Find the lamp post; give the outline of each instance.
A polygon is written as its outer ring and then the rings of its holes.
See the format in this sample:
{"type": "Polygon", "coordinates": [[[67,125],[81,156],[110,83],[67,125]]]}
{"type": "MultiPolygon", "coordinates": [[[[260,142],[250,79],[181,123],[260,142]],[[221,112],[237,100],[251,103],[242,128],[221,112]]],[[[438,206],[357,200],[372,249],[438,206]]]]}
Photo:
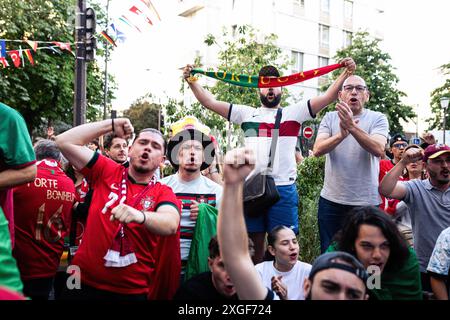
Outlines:
{"type": "Polygon", "coordinates": [[[449,103],[449,97],[441,97],[440,102],[442,108],[444,112],[443,123],[443,142],[445,145],[446,141],[446,113],[449,103]]]}

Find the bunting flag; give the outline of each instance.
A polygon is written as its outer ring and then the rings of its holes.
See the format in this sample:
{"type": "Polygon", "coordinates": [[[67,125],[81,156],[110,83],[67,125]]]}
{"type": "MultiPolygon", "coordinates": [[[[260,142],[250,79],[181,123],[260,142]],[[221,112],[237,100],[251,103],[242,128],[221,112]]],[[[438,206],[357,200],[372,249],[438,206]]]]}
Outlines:
{"type": "Polygon", "coordinates": [[[71,48],[70,43],[66,43],[54,41],[52,43],[56,44],[61,50],[65,50],[71,52],[72,52],[71,48]]]}
{"type": "Polygon", "coordinates": [[[0,64],[2,65],[2,69],[3,68],[9,67],[9,65],[5,57],[0,57],[0,64]]]}
{"type": "Polygon", "coordinates": [[[38,43],[37,41],[25,40],[28,45],[32,48],[35,53],[38,47],[38,43]]]}
{"type": "Polygon", "coordinates": [[[278,77],[255,76],[230,73],[226,72],[209,71],[205,71],[198,69],[194,69],[191,71],[191,75],[200,74],[238,86],[254,88],[265,88],[285,86],[294,84],[320,76],[324,75],[330,72],[343,67],[345,65],[339,64],[335,64],[323,67],[286,76],[278,77]]]}
{"type": "Polygon", "coordinates": [[[24,52],[28,59],[32,66],[33,65],[34,67],[34,61],[31,51],[29,49],[25,49],[27,50],[24,50],[24,52]]]}
{"type": "Polygon", "coordinates": [[[118,18],[112,18],[113,22],[108,26],[107,30],[103,31],[99,34],[107,40],[111,45],[116,46],[120,43],[124,43],[127,38],[126,35],[130,32],[136,32],[140,33],[155,25],[156,22],[161,20],[160,16],[152,2],[149,0],[133,0],[130,5],[124,7],[124,10],[120,12],[118,18]]]}
{"type": "Polygon", "coordinates": [[[104,31],[102,31],[101,34],[109,43],[115,47],[117,47],[116,42],[104,31]]]}
{"type": "Polygon", "coordinates": [[[20,67],[21,63],[20,54],[18,50],[11,50],[13,51],[9,51],[8,53],[10,56],[12,60],[14,65],[16,68],[20,67]]]}
{"type": "Polygon", "coordinates": [[[5,40],[0,40],[0,57],[6,57],[6,44],[5,40]]]}
{"type": "Polygon", "coordinates": [[[23,66],[25,66],[25,63],[23,51],[21,46],[19,46],[19,56],[21,57],[22,65],[23,66]]]}

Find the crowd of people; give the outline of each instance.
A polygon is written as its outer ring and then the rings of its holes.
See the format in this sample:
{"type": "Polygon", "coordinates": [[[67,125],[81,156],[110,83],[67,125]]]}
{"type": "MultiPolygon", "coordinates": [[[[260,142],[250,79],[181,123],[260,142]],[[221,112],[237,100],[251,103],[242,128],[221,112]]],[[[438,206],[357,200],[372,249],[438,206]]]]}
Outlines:
{"type": "MultiPolygon", "coordinates": [[[[203,106],[242,128],[245,138],[245,147],[232,150],[220,157],[220,147],[208,128],[191,115],[171,125],[169,140],[157,129],[148,128],[136,133],[129,119],[116,118],[80,125],[58,135],[32,143],[23,119],[14,109],[0,103],[1,132],[0,145],[0,299],[65,300],[247,300],[396,300],[449,299],[450,239],[450,147],[436,142],[430,135],[424,137],[422,145],[413,145],[401,134],[389,136],[388,120],[384,114],[364,108],[371,96],[364,79],[355,74],[356,64],[350,57],[339,62],[346,68],[322,95],[281,108],[282,87],[259,88],[261,104],[258,108],[219,101],[191,76],[192,64],[184,68],[183,75],[194,95],[203,106]],[[299,233],[302,227],[298,219],[297,164],[302,160],[296,149],[298,135],[304,121],[315,118],[320,111],[337,100],[336,108],[323,116],[311,156],[326,156],[324,185],[318,200],[318,222],[321,254],[311,263],[299,261],[299,233]],[[246,212],[244,205],[244,183],[260,171],[272,176],[280,199],[260,212],[246,212]],[[167,159],[174,173],[165,177],[167,159]]],[[[259,77],[280,77],[279,71],[272,65],[260,69],[259,77]]]]}

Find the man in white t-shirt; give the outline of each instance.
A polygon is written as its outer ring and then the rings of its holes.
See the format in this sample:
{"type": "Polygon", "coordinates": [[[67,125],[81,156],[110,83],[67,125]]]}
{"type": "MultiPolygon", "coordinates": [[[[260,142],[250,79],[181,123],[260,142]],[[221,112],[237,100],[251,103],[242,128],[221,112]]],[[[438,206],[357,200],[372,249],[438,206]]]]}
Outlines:
{"type": "MultiPolygon", "coordinates": [[[[271,207],[266,215],[252,218],[246,216],[247,231],[255,246],[255,254],[253,258],[254,264],[262,261],[265,249],[264,244],[266,233],[278,225],[283,225],[292,228],[297,235],[299,229],[298,220],[298,195],[295,184],[296,174],[295,148],[299,131],[303,122],[314,118],[318,112],[337,99],[338,92],[344,81],[355,70],[356,66],[352,58],[346,58],[339,62],[344,65],[346,69],[323,95],[292,105],[283,108],[279,132],[279,136],[274,159],[272,174],[281,199],[271,207]]],[[[253,150],[256,157],[256,166],[255,170],[260,171],[267,167],[269,159],[269,152],[277,109],[281,108],[282,87],[260,88],[259,93],[261,106],[257,108],[241,105],[235,105],[229,102],[218,101],[196,81],[190,81],[193,65],[188,65],[183,69],[183,74],[197,100],[204,106],[222,116],[233,123],[241,125],[245,135],[245,144],[253,150]]],[[[272,66],[264,66],[259,73],[259,77],[279,77],[280,75],[277,69],[272,66]]]]}
{"type": "Polygon", "coordinates": [[[353,75],[346,79],[339,94],[339,102],[336,106],[336,111],[328,112],[321,121],[314,147],[314,156],[321,156],[326,154],[325,173],[324,183],[319,200],[318,219],[321,247],[322,253],[327,249],[334,235],[342,226],[348,212],[356,206],[378,206],[382,202],[378,192],[379,163],[384,151],[389,129],[387,119],[384,114],[364,108],[369,99],[369,92],[365,82],[361,77],[353,75]]]}
{"type": "Polygon", "coordinates": [[[201,125],[195,117],[188,117],[173,125],[173,136],[168,143],[167,156],[172,165],[177,171],[175,174],[164,178],[160,180],[161,183],[170,186],[177,197],[182,203],[182,211],[180,223],[180,243],[182,267],[182,276],[184,273],[186,264],[189,257],[189,252],[199,210],[198,203],[205,203],[218,208],[219,203],[222,195],[222,187],[218,184],[202,175],[200,171],[209,167],[214,159],[214,150],[213,143],[206,131],[206,127],[201,125]]]}

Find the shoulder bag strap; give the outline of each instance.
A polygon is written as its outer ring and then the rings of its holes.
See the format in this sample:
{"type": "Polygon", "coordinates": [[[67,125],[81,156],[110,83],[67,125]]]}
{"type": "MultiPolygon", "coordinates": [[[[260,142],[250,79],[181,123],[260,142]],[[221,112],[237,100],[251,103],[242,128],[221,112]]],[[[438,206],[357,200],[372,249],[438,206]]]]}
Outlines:
{"type": "Polygon", "coordinates": [[[269,156],[268,171],[271,173],[274,160],[276,150],[277,146],[277,143],[279,135],[279,130],[282,114],[282,108],[278,108],[276,116],[276,119],[274,129],[272,133],[271,147],[270,148],[269,156]]]}

